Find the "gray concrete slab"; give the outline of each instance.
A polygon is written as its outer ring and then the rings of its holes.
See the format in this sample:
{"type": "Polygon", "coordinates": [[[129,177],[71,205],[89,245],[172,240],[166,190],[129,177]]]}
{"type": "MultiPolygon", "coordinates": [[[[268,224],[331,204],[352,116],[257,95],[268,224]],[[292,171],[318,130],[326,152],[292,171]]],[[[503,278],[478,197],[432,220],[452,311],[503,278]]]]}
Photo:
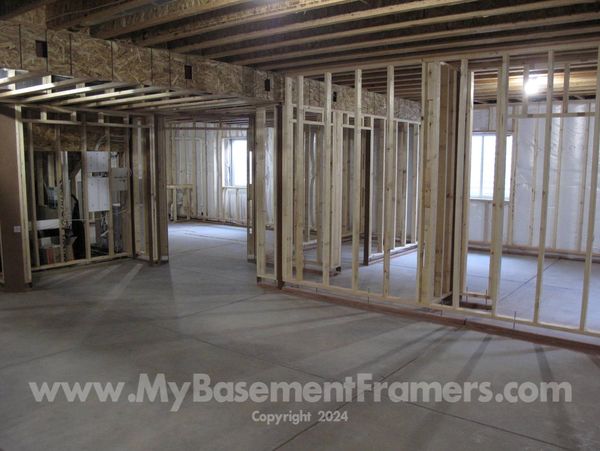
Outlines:
{"type": "MultiPolygon", "coordinates": [[[[170,229],[172,263],[155,267],[137,261],[125,260],[85,267],[35,273],[36,291],[16,294],[0,293],[0,448],[5,450],[158,449],[224,449],[231,450],[298,449],[536,449],[600,449],[600,432],[597,422],[599,391],[600,359],[589,355],[465,330],[321,302],[257,287],[253,265],[245,261],[244,229],[181,222],[170,229]],[[53,403],[36,403],[27,382],[125,382],[128,389],[134,389],[140,373],[164,374],[168,380],[182,383],[191,380],[193,373],[208,373],[214,381],[279,381],[318,382],[338,380],[368,372],[378,381],[489,381],[501,385],[509,381],[568,381],[573,385],[574,402],[553,404],[459,403],[411,403],[375,402],[369,393],[365,403],[347,403],[195,403],[187,398],[178,412],[170,412],[170,403],[150,402],[133,404],[124,399],[114,403],[68,403],[63,397],[53,403]],[[269,425],[253,422],[251,412],[282,413],[301,409],[314,414],[310,423],[269,425]],[[313,421],[319,409],[338,409],[348,412],[348,422],[320,423],[313,421]]],[[[530,290],[531,260],[517,258],[514,271],[503,265],[507,275],[502,292],[508,307],[512,296],[517,303],[521,291],[530,290]]],[[[577,279],[577,265],[548,265],[545,292],[550,300],[554,290],[566,290],[577,279]]],[[[393,290],[407,289],[403,280],[414,282],[414,253],[393,260],[393,290]]],[[[470,277],[484,280],[485,256],[470,277]]],[[[543,305],[542,314],[555,311],[550,301],[543,305]]]]}

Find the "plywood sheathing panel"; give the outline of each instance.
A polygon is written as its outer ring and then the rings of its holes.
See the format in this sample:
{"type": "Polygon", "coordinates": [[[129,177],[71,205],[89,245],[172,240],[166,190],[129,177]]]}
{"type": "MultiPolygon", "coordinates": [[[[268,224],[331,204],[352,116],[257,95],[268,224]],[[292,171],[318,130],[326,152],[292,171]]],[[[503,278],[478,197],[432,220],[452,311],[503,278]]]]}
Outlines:
{"type": "Polygon", "coordinates": [[[188,87],[215,94],[230,94],[234,93],[251,94],[244,91],[244,82],[243,84],[244,68],[241,66],[237,66],[197,57],[188,57],[193,69],[193,79],[189,81],[188,87]]]}
{"type": "Polygon", "coordinates": [[[271,73],[265,71],[255,70],[245,67],[244,69],[248,71],[248,75],[244,75],[244,80],[252,80],[253,84],[251,91],[253,97],[260,98],[260,99],[276,101],[283,98],[283,79],[281,76],[271,73]],[[265,82],[268,78],[270,80],[271,90],[266,92],[265,88],[265,82]]]}
{"type": "Polygon", "coordinates": [[[16,69],[21,67],[20,52],[19,25],[6,22],[0,22],[0,67],[6,67],[16,69]]]}
{"type": "MultiPolygon", "coordinates": [[[[321,107],[325,101],[325,86],[322,82],[305,78],[304,83],[304,101],[306,106],[313,107],[321,107]]],[[[386,116],[386,109],[385,96],[377,93],[362,90],[362,110],[363,114],[382,116],[386,116]]],[[[333,110],[346,111],[354,111],[355,107],[355,92],[353,88],[347,86],[333,85],[333,89],[336,99],[332,104],[333,110]]],[[[416,102],[404,99],[397,98],[395,102],[395,117],[399,119],[421,122],[421,111],[420,104],[416,102]]],[[[293,93],[295,99],[296,94],[296,83],[294,80],[293,93]]]]}
{"type": "Polygon", "coordinates": [[[66,76],[72,74],[71,61],[71,33],[65,31],[47,30],[48,56],[48,71],[53,74],[66,76]]]}
{"type": "Polygon", "coordinates": [[[75,77],[88,77],[98,80],[107,81],[113,79],[113,66],[111,45],[110,41],[91,38],[89,36],[78,34],[71,34],[71,47],[72,75],[75,77]]]}
{"type": "Polygon", "coordinates": [[[170,87],[170,70],[169,53],[167,50],[151,49],[152,79],[152,83],[154,86],[165,87],[170,87]]]}
{"type": "Polygon", "coordinates": [[[44,150],[55,150],[59,149],[66,151],[81,151],[81,129],[77,126],[72,126],[62,125],[58,127],[54,125],[38,124],[32,124],[32,129],[33,141],[35,144],[35,149],[44,150]],[[57,133],[60,127],[60,135],[57,133]]]}
{"type": "Polygon", "coordinates": [[[60,149],[64,151],[71,151],[76,152],[81,150],[81,128],[78,126],[70,126],[60,125],[60,149]]]}
{"type": "MultiPolygon", "coordinates": [[[[53,75],[82,77],[100,81],[111,80],[145,84],[162,87],[195,89],[204,93],[278,102],[283,101],[283,79],[281,75],[195,56],[187,56],[163,50],[134,47],[127,43],[108,41],[92,38],[85,34],[43,29],[0,21],[0,66],[21,70],[23,53],[28,69],[46,69],[53,75]],[[35,40],[42,40],[46,35],[48,46],[48,57],[46,65],[44,59],[35,55],[35,40]],[[192,66],[192,79],[185,80],[185,65],[192,66]],[[267,79],[271,80],[271,89],[267,91],[264,84],[267,79]],[[22,53],[21,46],[26,47],[22,53]]],[[[305,80],[305,102],[308,107],[321,107],[324,103],[324,83],[314,80],[305,80]]],[[[336,99],[333,103],[333,110],[354,111],[354,88],[334,85],[333,89],[336,99]]],[[[363,90],[362,99],[365,114],[385,116],[385,100],[383,95],[363,90]]],[[[396,118],[420,121],[420,108],[418,103],[396,98],[396,118]]]]}
{"type": "Polygon", "coordinates": [[[186,57],[183,55],[172,53],[170,55],[170,83],[172,87],[186,88],[185,71],[185,66],[187,62],[186,57]]]}
{"type": "Polygon", "coordinates": [[[33,140],[36,149],[45,150],[54,150],[56,146],[57,135],[56,131],[57,129],[55,126],[42,124],[32,124],[32,132],[33,140]]]}
{"type": "Polygon", "coordinates": [[[138,47],[120,42],[112,42],[112,52],[114,65],[113,68],[113,80],[118,81],[135,81],[136,83],[148,85],[152,83],[152,65],[151,50],[146,48],[138,47]]]}
{"type": "Polygon", "coordinates": [[[418,122],[422,121],[421,120],[421,106],[419,102],[417,102],[397,97],[396,96],[395,103],[395,107],[394,109],[396,118],[402,118],[418,122]]]}
{"type": "Polygon", "coordinates": [[[36,41],[40,41],[42,42],[47,41],[46,30],[37,29],[22,25],[20,28],[20,43],[22,51],[21,53],[22,57],[22,68],[31,71],[46,71],[48,68],[48,62],[47,58],[38,56],[36,50],[36,41]]]}

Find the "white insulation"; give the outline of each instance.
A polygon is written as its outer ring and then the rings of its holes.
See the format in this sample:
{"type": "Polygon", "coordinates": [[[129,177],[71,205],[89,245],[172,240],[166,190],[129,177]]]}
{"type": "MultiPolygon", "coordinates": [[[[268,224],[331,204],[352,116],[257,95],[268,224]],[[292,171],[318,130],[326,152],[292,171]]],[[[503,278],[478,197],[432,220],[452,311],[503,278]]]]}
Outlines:
{"type": "MultiPolygon", "coordinates": [[[[581,252],[585,249],[590,192],[590,177],[594,122],[594,117],[553,118],[549,187],[549,199],[546,248],[560,251],[581,252]]],[[[545,118],[520,118],[507,121],[513,138],[513,168],[506,168],[512,173],[510,200],[505,206],[504,244],[525,247],[538,247],[541,210],[545,118]]],[[[471,241],[489,242],[491,231],[491,201],[471,200],[469,237],[471,241]]],[[[496,106],[477,106],[473,113],[473,132],[495,132],[496,106]]],[[[570,101],[569,112],[593,112],[595,108],[592,101],[570,101]]],[[[528,113],[546,113],[546,103],[529,103],[528,113]]],[[[509,107],[509,115],[522,109],[520,105],[509,107]]],[[[594,240],[594,252],[600,251],[600,238],[594,240]]],[[[562,105],[555,101],[553,111],[559,113],[562,105]]],[[[596,230],[600,230],[600,215],[596,215],[596,230]]]]}
{"type": "MultiPolygon", "coordinates": [[[[247,224],[247,188],[226,187],[223,179],[224,173],[223,169],[230,163],[225,161],[223,149],[231,138],[246,138],[247,134],[246,130],[220,130],[216,123],[177,123],[171,131],[172,152],[171,156],[172,172],[169,179],[169,184],[189,184],[194,185],[191,216],[194,218],[241,224],[247,224]]],[[[273,213],[273,145],[274,141],[273,128],[267,128],[266,180],[266,205],[268,217],[268,223],[272,223],[273,213]]],[[[186,216],[186,204],[180,191],[177,198],[179,216],[186,216]]]]}

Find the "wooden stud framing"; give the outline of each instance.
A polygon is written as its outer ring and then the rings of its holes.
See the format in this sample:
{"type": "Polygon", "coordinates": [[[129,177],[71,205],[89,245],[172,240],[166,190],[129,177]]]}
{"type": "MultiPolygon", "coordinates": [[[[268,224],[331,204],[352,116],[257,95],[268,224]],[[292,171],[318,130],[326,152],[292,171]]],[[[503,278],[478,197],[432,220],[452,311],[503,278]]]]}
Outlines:
{"type": "Polygon", "coordinates": [[[353,167],[352,174],[352,289],[356,292],[359,288],[359,267],[360,263],[359,259],[361,208],[361,159],[361,145],[362,141],[361,136],[362,114],[362,71],[358,68],[355,72],[355,103],[354,126],[354,146],[352,156],[353,167]]]}
{"type": "Polygon", "coordinates": [[[160,252],[158,244],[158,206],[157,179],[156,136],[155,117],[153,116],[147,120],[151,121],[148,138],[149,152],[148,156],[149,160],[149,197],[149,212],[150,218],[149,222],[150,226],[148,232],[150,236],[151,250],[149,254],[150,261],[154,263],[160,263],[160,252]]]}
{"type": "Polygon", "coordinates": [[[529,237],[528,242],[529,246],[533,247],[534,230],[535,210],[537,188],[538,158],[539,151],[538,146],[538,135],[539,121],[535,121],[534,129],[533,146],[534,150],[532,170],[531,195],[530,211],[529,226],[529,237]]]}
{"type": "Polygon", "coordinates": [[[492,208],[492,234],[491,239],[488,293],[491,301],[493,314],[495,314],[499,292],[501,269],[503,238],[504,212],[506,161],[506,138],[508,107],[509,55],[503,55],[502,64],[498,77],[497,111],[496,124],[496,142],[493,201],[492,208]]]}
{"type": "Polygon", "coordinates": [[[296,272],[296,281],[303,281],[304,255],[305,209],[305,167],[304,122],[305,118],[304,99],[304,76],[298,76],[296,85],[297,95],[297,113],[294,149],[295,174],[294,175],[294,201],[295,249],[294,253],[296,272]]]}
{"type": "Polygon", "coordinates": [[[216,171],[217,177],[217,216],[220,222],[224,220],[223,210],[224,198],[225,190],[223,186],[223,176],[222,178],[223,170],[223,151],[222,153],[223,134],[221,129],[223,124],[219,123],[219,128],[216,134],[216,163],[217,167],[216,171]]]}
{"type": "Polygon", "coordinates": [[[272,200],[272,205],[274,216],[274,276],[279,289],[283,288],[284,284],[283,271],[283,232],[282,228],[283,202],[283,188],[282,184],[283,172],[282,156],[283,152],[283,109],[281,105],[278,105],[273,108],[273,144],[272,163],[274,171],[274,179],[273,184],[274,196],[272,200]]]}
{"type": "Polygon", "coordinates": [[[267,143],[266,142],[266,108],[258,108],[256,111],[254,157],[255,163],[254,184],[254,198],[256,215],[255,220],[256,227],[255,231],[256,243],[256,251],[257,273],[258,277],[263,277],[266,272],[266,257],[265,248],[266,218],[267,212],[265,198],[266,192],[265,188],[267,143]]]}
{"type": "Polygon", "coordinates": [[[114,202],[113,195],[113,181],[112,172],[111,139],[110,129],[108,127],[105,132],[107,147],[107,152],[109,152],[108,178],[109,190],[109,200],[108,223],[108,232],[109,236],[108,238],[109,254],[112,258],[114,255],[114,227],[113,206],[114,202]]]}
{"type": "Polygon", "coordinates": [[[581,331],[585,331],[587,327],[587,319],[590,289],[591,272],[592,268],[593,246],[595,235],[596,206],[598,182],[599,157],[600,147],[600,46],[598,51],[596,88],[593,143],[591,172],[589,205],[587,229],[586,254],[584,270],[583,288],[579,329],[581,331]]]}
{"type": "Polygon", "coordinates": [[[27,145],[28,151],[28,166],[30,174],[30,185],[31,195],[30,199],[31,203],[30,212],[31,228],[31,232],[33,239],[33,245],[34,253],[33,264],[36,268],[40,266],[39,249],[39,243],[37,225],[37,208],[36,177],[34,153],[34,146],[33,139],[32,124],[27,124],[27,131],[28,141],[27,145]]]}
{"type": "Polygon", "coordinates": [[[333,112],[332,149],[331,160],[332,164],[331,177],[331,251],[330,255],[332,267],[337,268],[341,267],[342,237],[343,175],[343,136],[342,117],[343,113],[337,112],[333,112]]]}
{"type": "Polygon", "coordinates": [[[364,170],[363,197],[364,201],[363,224],[363,265],[368,267],[371,254],[372,230],[372,213],[373,169],[373,134],[372,130],[368,130],[364,140],[365,145],[364,152],[364,170]]]}
{"type": "MultiPolygon", "coordinates": [[[[512,246],[514,242],[514,226],[516,205],[515,198],[516,200],[517,180],[517,167],[519,159],[519,146],[518,139],[513,139],[512,146],[512,151],[510,184],[509,203],[508,228],[507,233],[507,243],[512,246]]],[[[517,137],[519,136],[519,120],[513,120],[513,135],[517,137]]]]}
{"type": "Polygon", "coordinates": [[[294,170],[293,160],[294,156],[293,98],[293,80],[289,77],[285,77],[285,84],[282,132],[283,132],[282,163],[282,184],[283,195],[282,206],[283,210],[282,215],[282,273],[284,282],[292,279],[292,266],[294,227],[294,212],[293,208],[294,196],[294,184],[293,180],[294,170]]]}
{"type": "MultiPolygon", "coordinates": [[[[86,112],[72,112],[71,120],[27,119],[20,120],[27,125],[29,152],[35,154],[33,149],[35,142],[34,124],[54,125],[55,140],[52,149],[47,152],[52,158],[51,162],[52,172],[56,172],[63,194],[58,210],[59,216],[59,237],[63,249],[58,262],[40,265],[39,258],[34,256],[36,270],[46,269],[105,260],[130,254],[130,252],[115,252],[114,223],[111,209],[107,210],[108,236],[108,246],[107,255],[92,257],[91,252],[90,233],[89,229],[90,221],[90,213],[88,209],[88,181],[89,177],[87,160],[88,126],[96,126],[101,128],[100,133],[106,141],[106,146],[111,150],[111,131],[115,128],[123,128],[126,136],[130,133],[129,117],[125,116],[121,117],[124,124],[104,122],[104,114],[99,114],[96,121],[86,121],[86,112]],[[73,220],[69,214],[72,208],[70,201],[71,188],[66,174],[70,173],[68,154],[74,152],[79,153],[81,160],[82,195],[80,199],[80,220],[83,226],[83,247],[86,255],[78,259],[70,259],[66,254],[67,241],[64,235],[65,225],[73,220]],[[78,135],[78,145],[77,149],[63,147],[61,134],[65,133],[65,127],[61,131],[61,126],[73,126],[78,126],[80,131],[78,135]],[[78,114],[82,115],[78,121],[78,114]]],[[[125,213],[126,218],[123,223],[124,237],[124,245],[127,250],[131,248],[128,234],[130,227],[130,213],[125,213]]],[[[33,182],[32,204],[37,205],[40,198],[39,188],[33,182]]],[[[109,159],[109,188],[109,205],[113,205],[111,173],[113,169],[109,159]]],[[[29,164],[29,172],[34,176],[42,170],[41,166],[29,164]]],[[[33,220],[31,224],[32,231],[37,236],[37,221],[33,220]]],[[[128,154],[124,153],[125,160],[129,159],[128,154]]],[[[30,156],[31,161],[35,163],[34,156],[30,156]]],[[[34,244],[34,248],[39,249],[39,244],[34,244]]],[[[56,184],[54,178],[50,183],[56,184]]],[[[129,161],[124,161],[123,164],[127,165],[129,161]]],[[[127,138],[123,142],[130,142],[127,138]]]]}
{"type": "Polygon", "coordinates": [[[468,103],[469,107],[467,111],[466,124],[466,129],[465,134],[467,138],[465,144],[465,157],[464,155],[465,166],[463,174],[463,195],[461,238],[461,261],[459,271],[461,272],[460,285],[460,292],[465,291],[466,287],[468,254],[469,244],[469,226],[470,204],[470,183],[471,175],[470,171],[471,153],[471,146],[473,127],[473,114],[474,86],[474,78],[472,75],[469,82],[469,94],[468,103]]]}
{"type": "MultiPolygon", "coordinates": [[[[557,157],[556,180],[554,200],[554,209],[552,244],[552,248],[557,249],[557,241],[559,224],[560,194],[561,190],[562,168],[564,153],[564,138],[565,118],[560,116],[559,134],[558,138],[557,157]]],[[[561,104],[561,114],[568,114],[569,96],[570,74],[570,64],[565,64],[563,76],[563,98],[561,104]]]]}
{"type": "Polygon", "coordinates": [[[446,296],[451,290],[450,276],[452,263],[451,252],[451,241],[453,225],[453,194],[454,160],[455,156],[454,147],[454,137],[456,93],[456,73],[453,67],[446,64],[441,65],[440,92],[439,129],[439,143],[437,185],[437,219],[435,227],[436,231],[435,237],[434,296],[440,298],[446,296]]]}
{"type": "Polygon", "coordinates": [[[319,165],[322,169],[322,183],[323,189],[321,190],[322,208],[321,212],[322,236],[321,242],[322,270],[323,285],[329,286],[329,275],[331,268],[331,218],[332,214],[331,203],[332,194],[331,183],[332,136],[332,77],[331,73],[325,73],[325,94],[324,119],[323,117],[324,126],[322,152],[322,160],[319,165]]]}
{"type": "MultiPolygon", "coordinates": [[[[246,164],[247,180],[247,196],[246,200],[247,216],[246,214],[247,221],[246,225],[247,235],[247,260],[250,262],[256,262],[256,200],[255,172],[254,168],[256,151],[256,113],[253,117],[252,114],[248,119],[247,144],[246,164]]],[[[209,192],[207,187],[204,194],[209,192]]],[[[259,273],[257,264],[257,275],[259,273]]],[[[206,156],[206,151],[202,153],[206,156]]]]}
{"type": "MultiPolygon", "coordinates": [[[[82,153],[82,188],[83,206],[81,214],[83,220],[84,226],[85,248],[87,260],[91,260],[91,243],[89,231],[89,213],[88,204],[89,200],[88,185],[87,145],[87,127],[85,121],[82,125],[81,147],[82,153]]],[[[83,119],[85,120],[85,112],[83,119]]]]}
{"type": "Polygon", "coordinates": [[[398,123],[399,134],[399,144],[397,148],[398,155],[397,174],[396,219],[396,228],[397,238],[401,247],[405,246],[407,242],[407,206],[408,184],[409,143],[410,136],[408,123],[398,123]]]}
{"type": "Polygon", "coordinates": [[[390,294],[390,279],[391,251],[395,248],[396,234],[396,228],[395,224],[396,214],[396,189],[397,167],[397,150],[396,146],[397,132],[396,123],[394,119],[394,67],[390,65],[387,69],[387,94],[386,98],[387,102],[386,106],[387,110],[385,146],[385,183],[384,218],[384,249],[383,272],[383,296],[387,298],[390,294]]]}
{"type": "Polygon", "coordinates": [[[412,130],[410,139],[411,147],[410,152],[412,153],[411,164],[412,203],[412,209],[410,221],[411,239],[411,243],[417,243],[418,237],[418,221],[420,192],[419,191],[419,175],[420,171],[419,167],[420,149],[420,127],[416,124],[411,124],[410,129],[412,130]]]}
{"type": "Polygon", "coordinates": [[[423,81],[424,121],[422,133],[420,166],[421,164],[421,195],[419,212],[419,239],[417,287],[418,302],[428,304],[433,301],[435,262],[438,189],[439,148],[441,76],[441,63],[437,62],[423,63],[423,81]]]}
{"type": "Polygon", "coordinates": [[[469,197],[465,191],[465,174],[469,169],[468,153],[466,149],[471,139],[470,128],[468,124],[469,112],[472,108],[472,99],[473,75],[469,70],[468,60],[464,59],[461,62],[459,96],[458,124],[457,137],[456,174],[454,229],[454,241],[452,287],[452,304],[455,308],[459,307],[461,294],[463,290],[462,283],[464,276],[464,269],[462,264],[464,248],[463,239],[468,240],[468,236],[463,236],[463,223],[465,219],[465,200],[469,202],[469,197]]]}
{"type": "Polygon", "coordinates": [[[546,113],[544,139],[543,170],[542,181],[542,192],[540,218],[539,243],[537,273],[533,321],[535,323],[539,322],[539,311],[542,293],[543,281],[544,263],[546,247],[548,214],[550,166],[552,145],[552,114],[554,83],[554,51],[550,50],[548,54],[548,71],[547,80],[546,113]]]}
{"type": "MultiPolygon", "coordinates": [[[[578,223],[576,243],[578,251],[582,251],[583,243],[583,233],[585,209],[585,195],[587,183],[587,170],[589,158],[589,139],[590,135],[589,131],[590,125],[590,118],[586,116],[585,129],[583,160],[582,175],[583,179],[579,189],[578,198],[579,211],[577,225],[578,223]]],[[[589,103],[587,107],[588,112],[592,111],[589,103]]]]}

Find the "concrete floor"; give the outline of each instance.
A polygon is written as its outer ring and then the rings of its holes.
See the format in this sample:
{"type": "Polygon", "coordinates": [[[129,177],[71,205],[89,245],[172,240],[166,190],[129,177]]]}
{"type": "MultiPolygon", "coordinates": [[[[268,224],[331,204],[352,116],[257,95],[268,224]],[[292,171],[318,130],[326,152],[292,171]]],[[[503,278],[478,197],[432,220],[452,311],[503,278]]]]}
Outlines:
{"type": "MultiPolygon", "coordinates": [[[[540,305],[540,321],[570,327],[579,327],[583,284],[584,262],[554,258],[546,258],[544,262],[543,287],[540,305]]],[[[533,319],[538,259],[533,256],[514,255],[504,254],[502,258],[500,293],[497,312],[501,315],[529,320],[533,319]]],[[[416,299],[417,251],[391,258],[390,281],[390,294],[410,301],[416,299]]],[[[474,251],[470,251],[467,262],[467,291],[484,293],[488,290],[489,262],[489,253],[474,251]]],[[[600,332],[600,264],[593,264],[588,309],[588,329],[600,332]]],[[[376,294],[382,294],[383,278],[383,264],[381,260],[359,268],[359,288],[363,291],[376,294]]],[[[342,247],[342,271],[331,278],[331,285],[340,287],[351,288],[352,278],[352,249],[351,242],[345,242],[342,247]]],[[[318,282],[322,280],[320,272],[307,272],[304,277],[308,280],[318,282]]],[[[316,260],[316,250],[312,249],[306,253],[311,260],[316,260]]],[[[360,258],[362,262],[362,242],[360,258]]]]}
{"type": "Polygon", "coordinates": [[[264,450],[277,449],[500,449],[599,449],[600,357],[592,355],[377,313],[306,299],[256,287],[254,266],[245,262],[245,229],[180,223],[170,229],[171,264],[155,267],[130,260],[36,274],[36,291],[20,294],[0,293],[0,447],[5,450],[158,449],[264,450]],[[126,381],[134,387],[140,373],[165,373],[168,380],[180,383],[191,380],[192,373],[208,373],[214,381],[309,381],[338,380],[362,372],[372,373],[376,379],[391,381],[491,381],[496,387],[510,381],[567,381],[573,385],[573,403],[533,403],[375,403],[367,393],[367,403],[314,403],[242,404],[194,403],[187,399],[178,413],[169,412],[170,405],[158,403],[68,403],[62,399],[54,403],[35,403],[27,382],[126,381]],[[271,413],[302,409],[313,412],[339,408],[348,412],[348,423],[255,424],[250,417],[254,410],[271,413]]]}

